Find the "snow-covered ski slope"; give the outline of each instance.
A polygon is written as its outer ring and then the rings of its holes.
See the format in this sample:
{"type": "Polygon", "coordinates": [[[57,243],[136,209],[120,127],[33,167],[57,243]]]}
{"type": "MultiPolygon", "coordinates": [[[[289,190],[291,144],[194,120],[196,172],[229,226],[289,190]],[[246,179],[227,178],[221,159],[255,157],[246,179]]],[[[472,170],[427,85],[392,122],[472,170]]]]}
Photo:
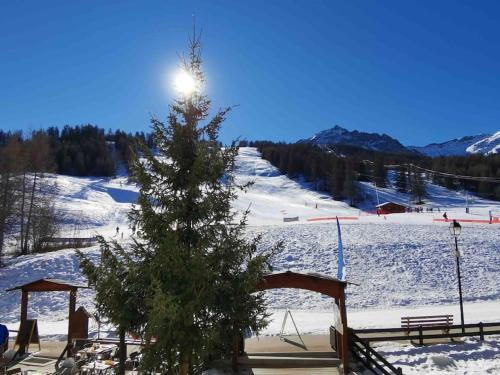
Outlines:
{"type": "MultiPolygon", "coordinates": [[[[238,157],[237,181],[241,183],[253,180],[254,184],[246,194],[241,193],[234,205],[235,210],[242,211],[250,207],[248,236],[263,234],[262,250],[279,241],[283,240],[283,248],[272,261],[276,271],[320,272],[329,275],[336,275],[337,249],[337,233],[333,220],[307,221],[311,219],[341,217],[348,279],[361,285],[348,287],[348,306],[350,313],[372,309],[383,311],[420,307],[456,314],[456,284],[452,241],[448,229],[449,223],[433,221],[440,218],[443,212],[411,213],[379,216],[365,212],[373,207],[368,203],[363,212],[344,203],[331,200],[328,196],[311,190],[306,183],[291,180],[281,175],[252,148],[242,148],[238,157]],[[299,217],[299,222],[284,223],[282,218],[299,217]]],[[[60,194],[58,204],[64,211],[66,225],[63,235],[90,236],[101,234],[107,238],[125,242],[131,241],[126,214],[137,195],[137,187],[128,183],[125,175],[113,179],[95,178],[81,178],[56,175],[48,177],[56,180],[60,194]]],[[[466,315],[469,307],[478,303],[500,303],[500,224],[464,223],[459,243],[462,253],[466,315]]],[[[19,310],[19,294],[14,292],[4,292],[8,288],[44,277],[83,281],[73,250],[62,250],[53,253],[31,255],[7,259],[7,267],[0,269],[0,318],[17,325],[19,310]]],[[[471,214],[465,214],[463,194],[451,192],[439,186],[429,185],[433,197],[427,200],[430,207],[446,207],[449,218],[486,218],[487,210],[500,211],[499,203],[476,199],[471,202],[471,214]]],[[[288,307],[317,315],[331,309],[331,300],[313,293],[290,290],[267,292],[270,308],[279,312],[288,307]]],[[[29,314],[43,322],[64,320],[67,310],[67,297],[64,293],[58,294],[33,294],[29,314]]],[[[390,187],[379,190],[379,199],[406,203],[409,198],[390,187]]],[[[77,302],[92,311],[92,290],[81,290],[77,302]]],[[[363,182],[362,187],[369,199],[376,200],[374,186],[363,182]]],[[[312,332],[326,331],[327,326],[321,318],[308,330],[312,332]]],[[[99,252],[97,246],[84,250],[97,259],[99,252]]],[[[366,326],[382,324],[380,319],[359,325],[366,326]]],[[[397,320],[384,325],[398,325],[397,320]]],[[[489,320],[500,320],[500,314],[489,320]]]]}
{"type": "MultiPolygon", "coordinates": [[[[398,193],[393,186],[394,180],[393,174],[389,173],[390,187],[376,189],[371,183],[363,182],[359,183],[361,192],[366,198],[360,209],[351,207],[344,202],[332,200],[327,194],[313,191],[308,183],[289,179],[268,162],[262,159],[256,148],[241,148],[237,160],[236,181],[241,184],[251,181],[255,182],[246,193],[241,192],[234,204],[234,209],[240,212],[250,208],[248,223],[253,226],[285,224],[284,218],[298,218],[298,222],[286,223],[288,225],[316,222],[313,220],[340,217],[342,221],[353,223],[371,223],[380,221],[372,213],[377,202],[392,201],[408,205],[409,199],[407,194],[398,193]]],[[[82,178],[50,174],[47,178],[57,183],[58,191],[57,203],[61,210],[65,224],[62,235],[67,236],[91,236],[98,234],[109,236],[115,235],[117,226],[126,239],[129,234],[127,223],[127,213],[131,206],[137,199],[138,187],[129,183],[126,174],[113,179],[94,177],[82,178]]],[[[463,192],[456,192],[437,185],[428,184],[429,198],[425,198],[426,206],[436,208],[432,214],[407,214],[386,216],[386,221],[403,223],[432,223],[434,218],[441,218],[443,210],[458,218],[478,218],[487,219],[490,209],[495,215],[500,216],[500,202],[489,201],[469,196],[470,215],[465,214],[466,197],[463,192]]]]}
{"type": "MultiPolygon", "coordinates": [[[[476,216],[488,217],[490,211],[500,217],[500,202],[480,198],[462,190],[450,190],[442,186],[427,182],[426,187],[427,196],[423,198],[424,204],[420,205],[423,209],[432,208],[435,217],[440,217],[445,212],[450,211],[459,215],[459,217],[472,219],[476,216]],[[466,206],[469,206],[469,213],[473,216],[464,215],[466,206]]],[[[367,211],[372,211],[377,204],[392,201],[407,206],[416,206],[411,201],[410,194],[398,192],[396,188],[396,176],[394,171],[388,171],[388,185],[386,188],[376,187],[370,182],[358,182],[364,200],[361,204],[362,208],[367,211]]]]}
{"type": "Polygon", "coordinates": [[[317,217],[346,216],[359,216],[360,211],[342,202],[332,200],[328,195],[312,191],[307,183],[292,180],[285,176],[280,174],[279,170],[261,158],[260,153],[254,148],[240,148],[237,162],[236,181],[241,184],[251,181],[255,182],[246,194],[240,194],[233,207],[241,212],[250,207],[249,224],[256,225],[276,224],[283,223],[284,218],[298,217],[300,222],[304,222],[308,219],[317,217]]]}

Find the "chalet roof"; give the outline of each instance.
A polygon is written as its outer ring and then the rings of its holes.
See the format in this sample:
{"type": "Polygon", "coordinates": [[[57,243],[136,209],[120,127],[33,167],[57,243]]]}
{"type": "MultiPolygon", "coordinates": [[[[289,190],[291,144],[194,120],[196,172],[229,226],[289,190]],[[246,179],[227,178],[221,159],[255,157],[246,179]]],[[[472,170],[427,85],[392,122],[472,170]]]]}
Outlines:
{"type": "Polygon", "coordinates": [[[6,290],[9,291],[20,290],[30,292],[58,291],[71,291],[78,288],[90,288],[86,285],[81,283],[77,283],[64,280],[48,278],[43,278],[29,283],[11,288],[6,290]]]}
{"type": "Polygon", "coordinates": [[[403,207],[407,207],[404,205],[399,203],[393,202],[385,202],[380,204],[375,206],[375,207],[379,208],[390,204],[399,206],[403,207]]]}

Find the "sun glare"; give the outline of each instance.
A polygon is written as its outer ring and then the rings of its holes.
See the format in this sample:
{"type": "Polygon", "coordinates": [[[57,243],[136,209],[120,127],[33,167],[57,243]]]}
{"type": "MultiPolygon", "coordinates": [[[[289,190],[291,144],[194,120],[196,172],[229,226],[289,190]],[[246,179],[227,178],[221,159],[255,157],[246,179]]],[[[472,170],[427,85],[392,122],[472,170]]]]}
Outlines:
{"type": "Polygon", "coordinates": [[[184,70],[180,70],[176,75],[174,81],[174,86],[175,90],[184,95],[189,95],[197,90],[197,84],[195,79],[189,73],[184,70]]]}

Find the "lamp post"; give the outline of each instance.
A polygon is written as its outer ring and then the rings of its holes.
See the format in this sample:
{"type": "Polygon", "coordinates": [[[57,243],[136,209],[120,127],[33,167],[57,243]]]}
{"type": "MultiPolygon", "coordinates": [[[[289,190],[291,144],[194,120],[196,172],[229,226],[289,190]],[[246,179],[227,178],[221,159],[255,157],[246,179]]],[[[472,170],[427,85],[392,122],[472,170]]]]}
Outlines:
{"type": "Polygon", "coordinates": [[[462,333],[465,333],[464,322],[463,304],[462,293],[461,281],[460,266],[460,260],[459,262],[460,254],[458,248],[458,237],[461,232],[461,225],[454,219],[450,225],[450,231],[455,241],[455,253],[457,269],[458,283],[459,289],[460,309],[461,319],[462,333]]]}

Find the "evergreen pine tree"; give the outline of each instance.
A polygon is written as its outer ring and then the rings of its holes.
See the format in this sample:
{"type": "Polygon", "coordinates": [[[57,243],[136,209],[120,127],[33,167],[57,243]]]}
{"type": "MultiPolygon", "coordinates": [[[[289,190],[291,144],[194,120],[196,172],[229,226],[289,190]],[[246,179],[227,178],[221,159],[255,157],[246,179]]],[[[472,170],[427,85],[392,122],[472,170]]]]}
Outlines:
{"type": "Polygon", "coordinates": [[[138,240],[134,246],[135,253],[142,254],[141,273],[150,275],[151,283],[146,301],[147,318],[143,370],[165,373],[200,373],[207,360],[229,354],[246,327],[258,332],[266,323],[265,303],[262,293],[254,293],[256,284],[261,280],[266,270],[269,256],[257,253],[257,239],[248,242],[243,237],[247,214],[238,218],[231,208],[231,203],[236,197],[236,191],[249,186],[238,186],[234,180],[235,158],[238,151],[234,143],[228,147],[222,148],[218,140],[219,129],[230,108],[219,110],[212,119],[207,121],[210,103],[207,97],[200,92],[205,78],[201,69],[200,40],[193,36],[187,58],[181,62],[183,70],[197,82],[197,90],[174,101],[166,124],[157,119],[152,118],[152,127],[156,150],[155,156],[147,146],[141,148],[141,159],[136,158],[132,168],[136,180],[141,186],[137,207],[132,210],[130,217],[133,226],[138,229],[138,240]]]}
{"type": "Polygon", "coordinates": [[[387,171],[384,165],[384,158],[380,155],[376,155],[374,161],[372,174],[373,176],[373,181],[377,187],[386,187],[387,185],[387,171]]]}
{"type": "Polygon", "coordinates": [[[330,192],[333,198],[338,199],[342,198],[342,194],[344,185],[344,176],[345,178],[344,172],[343,163],[341,159],[336,157],[332,159],[330,174],[329,179],[330,192]]]}
{"type": "Polygon", "coordinates": [[[407,182],[406,169],[405,167],[401,167],[397,170],[396,183],[396,187],[398,192],[402,193],[406,193],[408,190],[407,182]]]}
{"type": "Polygon", "coordinates": [[[426,191],[425,180],[420,170],[414,167],[412,168],[411,179],[410,178],[411,184],[411,194],[413,199],[418,205],[423,203],[422,199],[426,196],[426,191]]]}
{"type": "Polygon", "coordinates": [[[345,197],[349,199],[349,204],[353,206],[357,195],[357,191],[355,183],[355,178],[352,159],[345,162],[346,164],[345,175],[344,182],[343,193],[345,197]]]}
{"type": "Polygon", "coordinates": [[[88,279],[89,285],[93,287],[96,293],[95,301],[100,320],[112,324],[117,328],[119,336],[119,364],[118,375],[125,375],[126,350],[125,337],[125,332],[142,332],[145,325],[145,298],[149,283],[148,275],[141,272],[141,263],[137,261],[137,256],[124,250],[117,242],[108,243],[102,237],[98,237],[101,250],[101,256],[98,264],[93,263],[91,259],[79,250],[77,252],[80,262],[80,267],[88,279]]]}

